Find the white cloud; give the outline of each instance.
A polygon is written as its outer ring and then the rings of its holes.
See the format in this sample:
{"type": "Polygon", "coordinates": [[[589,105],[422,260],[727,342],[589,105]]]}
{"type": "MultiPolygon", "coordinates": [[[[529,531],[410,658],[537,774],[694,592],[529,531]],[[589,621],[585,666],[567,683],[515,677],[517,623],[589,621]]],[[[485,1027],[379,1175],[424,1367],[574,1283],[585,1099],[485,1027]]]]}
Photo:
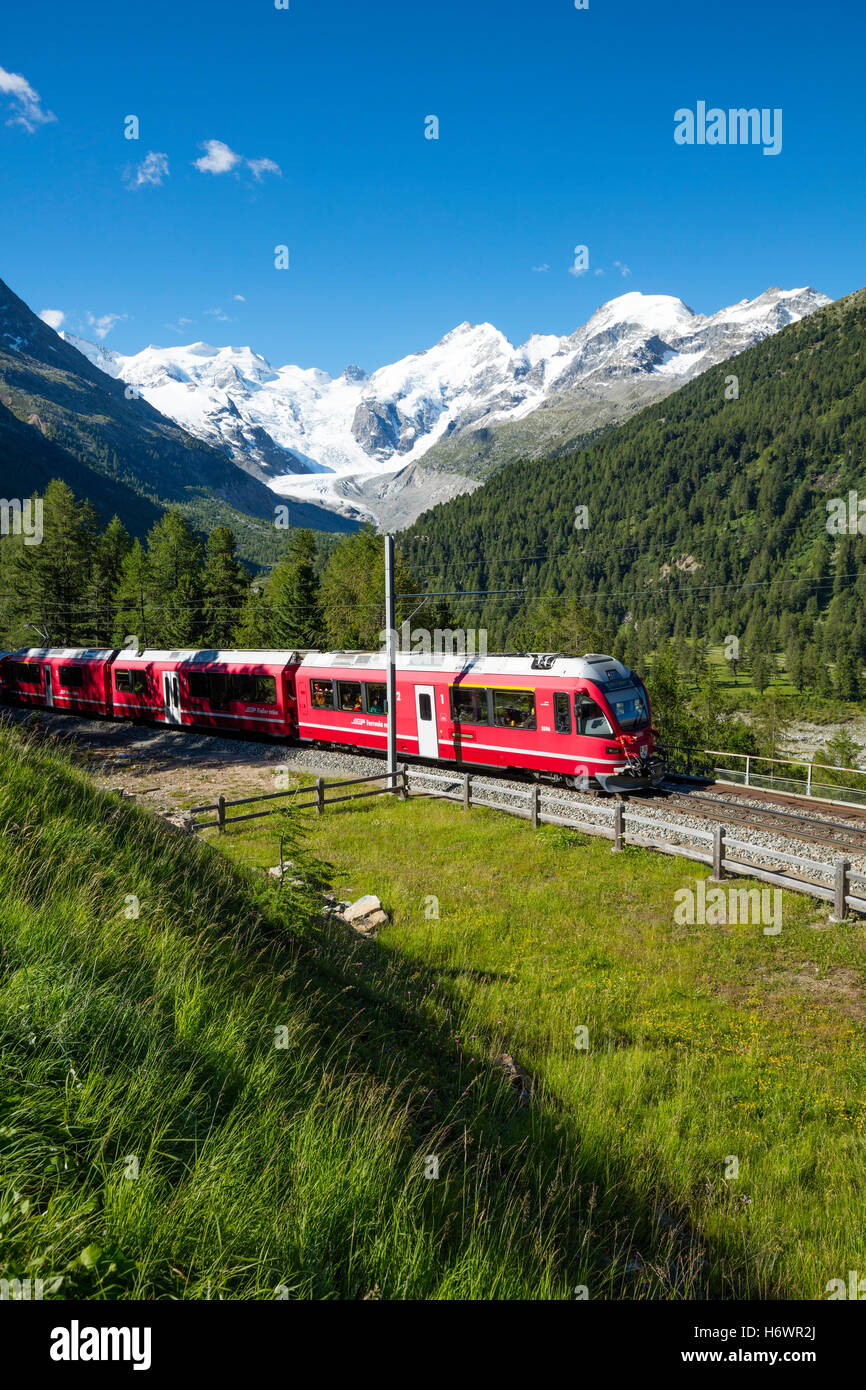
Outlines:
{"type": "Polygon", "coordinates": [[[163,325],[171,331],[178,334],[183,334],[186,328],[195,321],[182,316],[177,319],[176,324],[169,324],[163,325]]]}
{"type": "Polygon", "coordinates": [[[209,316],[221,322],[229,322],[234,321],[224,311],[220,306],[216,308],[203,311],[205,316],[209,316]]]}
{"type": "Polygon", "coordinates": [[[260,183],[265,173],[272,173],[281,177],[280,167],[272,160],[266,157],[248,159],[234,151],[221,140],[207,140],[200,146],[206,153],[194,162],[194,166],[201,172],[217,175],[227,173],[239,173],[241,165],[249,169],[256,181],[260,183]]]}
{"type": "Polygon", "coordinates": [[[568,269],[568,273],[573,277],[578,278],[587,273],[587,267],[582,267],[572,264],[568,269]]]}
{"type": "Polygon", "coordinates": [[[216,175],[232,171],[242,161],[242,157],[230,149],[224,142],[217,140],[207,140],[201,146],[207,153],[194,162],[194,166],[202,172],[212,173],[216,175]]]}
{"type": "Polygon", "coordinates": [[[614,261],[614,265],[619,269],[622,276],[627,277],[631,275],[630,267],[618,261],[614,261]]]}
{"type": "Polygon", "coordinates": [[[536,266],[531,267],[534,273],[544,273],[549,271],[549,265],[546,263],[536,266]]]}
{"type": "Polygon", "coordinates": [[[60,330],[65,320],[65,314],[62,310],[46,309],[39,314],[40,319],[50,327],[56,331],[60,330]]]}
{"type": "Polygon", "coordinates": [[[139,165],[127,173],[125,180],[128,187],[135,188],[146,186],[160,186],[165,178],[169,175],[169,165],[168,156],[164,153],[150,151],[139,165]]]}
{"type": "Polygon", "coordinates": [[[281,178],[281,169],[274,161],[268,158],[257,158],[246,162],[255,179],[260,182],[265,173],[273,173],[281,178]]]}
{"type": "Polygon", "coordinates": [[[97,317],[88,311],[86,316],[88,325],[100,340],[104,339],[117,323],[126,319],[129,315],[123,314],[114,314],[110,313],[97,317]]]}
{"type": "Polygon", "coordinates": [[[596,268],[593,272],[595,276],[603,276],[605,273],[602,268],[596,268]]]}
{"type": "Polygon", "coordinates": [[[20,125],[31,134],[41,125],[56,121],[56,117],[53,112],[43,110],[39,95],[22,75],[9,72],[0,66],[0,93],[9,97],[12,104],[13,113],[6,123],[11,126],[20,125]]]}
{"type": "Polygon", "coordinates": [[[236,301],[242,302],[246,302],[245,296],[241,294],[235,294],[232,298],[236,301]]]}

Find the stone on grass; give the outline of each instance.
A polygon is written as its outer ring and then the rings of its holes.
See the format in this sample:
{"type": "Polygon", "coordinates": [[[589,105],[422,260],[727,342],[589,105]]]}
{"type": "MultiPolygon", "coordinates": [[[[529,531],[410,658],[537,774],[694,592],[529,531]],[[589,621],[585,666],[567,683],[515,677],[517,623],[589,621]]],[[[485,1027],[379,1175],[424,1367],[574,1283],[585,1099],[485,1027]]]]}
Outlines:
{"type": "Polygon", "coordinates": [[[343,913],[344,920],[351,923],[366,917],[371,914],[381,910],[382,906],[381,902],[377,896],[371,894],[367,894],[353,902],[343,913]]]}

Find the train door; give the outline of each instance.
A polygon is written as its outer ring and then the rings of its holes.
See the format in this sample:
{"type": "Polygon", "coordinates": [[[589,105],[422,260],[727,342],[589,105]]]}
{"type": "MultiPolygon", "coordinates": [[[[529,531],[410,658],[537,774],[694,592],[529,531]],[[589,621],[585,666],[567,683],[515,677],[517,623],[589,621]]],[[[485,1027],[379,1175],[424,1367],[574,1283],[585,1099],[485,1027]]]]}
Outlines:
{"type": "Polygon", "coordinates": [[[433,686],[414,686],[419,756],[438,760],[439,755],[435,703],[435,694],[433,686]]]}
{"type": "Polygon", "coordinates": [[[181,716],[178,675],[171,671],[163,671],[163,680],[164,711],[166,722],[172,724],[182,724],[181,716]]]}
{"type": "Polygon", "coordinates": [[[54,703],[52,670],[49,664],[44,667],[44,676],[45,698],[47,707],[53,707],[54,703]]]}

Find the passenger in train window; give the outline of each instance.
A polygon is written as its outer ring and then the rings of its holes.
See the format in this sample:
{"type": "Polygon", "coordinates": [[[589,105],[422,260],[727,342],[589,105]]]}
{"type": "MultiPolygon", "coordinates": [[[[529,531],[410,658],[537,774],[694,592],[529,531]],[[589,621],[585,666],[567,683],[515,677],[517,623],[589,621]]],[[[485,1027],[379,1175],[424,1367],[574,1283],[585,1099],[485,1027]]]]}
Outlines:
{"type": "Polygon", "coordinates": [[[386,685],[379,683],[366,683],[367,713],[375,715],[384,715],[387,711],[386,685]]]}
{"type": "Polygon", "coordinates": [[[311,694],[314,707],[320,709],[333,708],[333,687],[331,682],[315,681],[311,681],[311,694]]]}
{"type": "Polygon", "coordinates": [[[339,709],[345,712],[359,712],[363,710],[360,682],[338,682],[339,698],[339,709]]]}
{"type": "Polygon", "coordinates": [[[487,725],[489,720],[487,697],[488,692],[483,689],[459,687],[453,687],[451,691],[451,699],[452,719],[458,723],[477,723],[487,725]]]}
{"type": "Polygon", "coordinates": [[[533,691],[494,691],[494,723],[500,727],[534,730],[536,726],[535,713],[535,697],[533,691]]]}

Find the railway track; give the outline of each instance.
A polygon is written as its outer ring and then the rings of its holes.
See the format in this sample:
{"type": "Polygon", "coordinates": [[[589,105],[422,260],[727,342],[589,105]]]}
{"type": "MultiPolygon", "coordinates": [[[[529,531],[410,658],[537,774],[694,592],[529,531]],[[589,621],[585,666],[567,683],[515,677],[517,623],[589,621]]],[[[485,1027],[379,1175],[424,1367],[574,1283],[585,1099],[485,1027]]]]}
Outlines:
{"type": "Polygon", "coordinates": [[[852,817],[846,817],[848,824],[840,824],[801,812],[784,810],[777,806],[768,804],[762,808],[744,805],[738,795],[728,796],[725,791],[712,795],[697,793],[679,794],[667,792],[663,796],[663,804],[668,808],[727,826],[736,826],[776,834],[804,842],[827,846],[857,855],[866,854],[866,823],[855,824],[852,817]]]}

